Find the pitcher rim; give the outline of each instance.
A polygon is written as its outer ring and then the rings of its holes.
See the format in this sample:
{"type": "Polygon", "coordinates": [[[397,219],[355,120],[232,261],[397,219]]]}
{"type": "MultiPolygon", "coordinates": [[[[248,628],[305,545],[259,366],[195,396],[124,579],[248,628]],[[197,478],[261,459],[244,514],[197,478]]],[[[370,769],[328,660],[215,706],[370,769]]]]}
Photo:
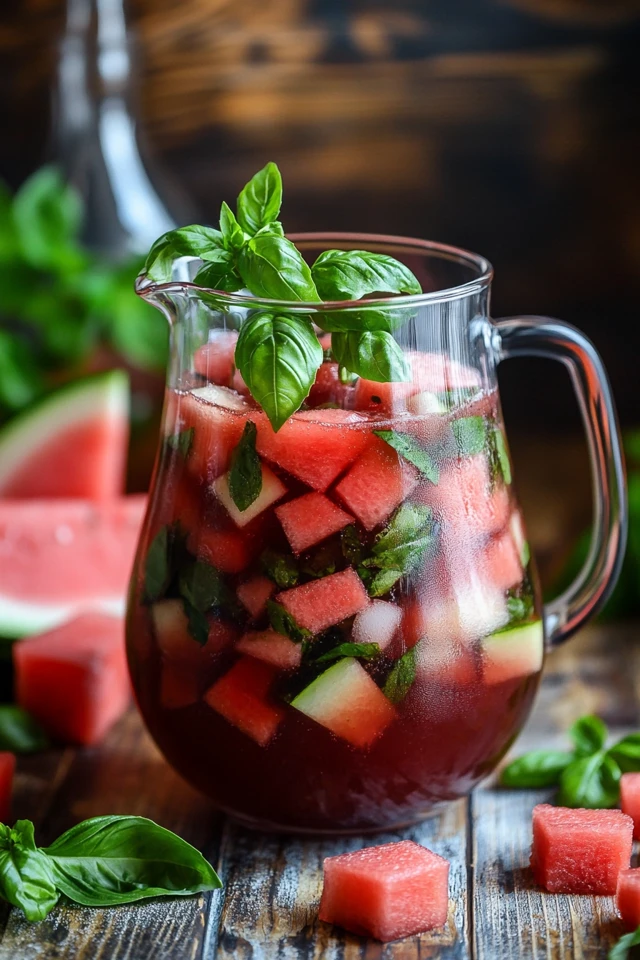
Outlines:
{"type": "MultiPolygon", "coordinates": [[[[202,286],[192,281],[173,280],[161,282],[151,281],[143,270],[135,280],[135,293],[142,298],[151,300],[159,294],[194,291],[214,296],[216,300],[229,306],[244,307],[249,305],[253,308],[259,306],[271,311],[303,312],[308,313],[337,310],[362,309],[365,302],[367,308],[382,307],[389,309],[446,302],[465,298],[488,288],[492,281],[494,273],[493,266],[487,258],[461,247],[434,241],[404,236],[350,232],[319,231],[315,232],[296,232],[285,235],[295,243],[329,242],[362,243],[364,250],[367,244],[410,247],[419,252],[441,255],[442,259],[458,260],[478,270],[478,275],[460,284],[418,294],[383,296],[375,299],[332,301],[289,301],[256,297],[238,292],[232,293],[202,286]]],[[[199,259],[195,257],[179,258],[185,262],[199,259]]]]}

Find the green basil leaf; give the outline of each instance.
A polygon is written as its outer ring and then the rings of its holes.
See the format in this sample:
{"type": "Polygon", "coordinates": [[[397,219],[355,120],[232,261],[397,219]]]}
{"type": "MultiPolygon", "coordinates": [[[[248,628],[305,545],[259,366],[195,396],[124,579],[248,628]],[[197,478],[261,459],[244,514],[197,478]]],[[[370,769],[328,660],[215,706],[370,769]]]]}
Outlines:
{"type": "Polygon", "coordinates": [[[231,251],[223,250],[224,257],[219,258],[212,262],[205,263],[195,276],[195,283],[209,289],[227,292],[235,292],[243,288],[243,282],[236,268],[235,256],[231,251]]]}
{"type": "Polygon", "coordinates": [[[383,330],[357,332],[332,333],[332,350],[334,358],[341,366],[363,378],[377,382],[405,382],[411,380],[411,372],[402,350],[391,334],[383,330]]]}
{"type": "Polygon", "coordinates": [[[187,625],[190,636],[197,642],[199,646],[204,647],[208,641],[210,625],[205,612],[199,609],[187,600],[183,598],[183,606],[185,614],[187,618],[187,625]]]}
{"type": "Polygon", "coordinates": [[[278,221],[274,221],[267,224],[256,233],[256,236],[270,235],[282,237],[285,236],[283,225],[278,221]]]}
{"type": "Polygon", "coordinates": [[[363,561],[364,567],[378,567],[382,569],[400,569],[406,573],[413,569],[433,542],[434,525],[430,507],[404,503],[396,512],[383,532],[377,537],[371,552],[371,557],[363,561]]]}
{"type": "Polygon", "coordinates": [[[237,206],[238,219],[243,229],[250,234],[254,234],[272,222],[277,220],[281,208],[283,188],[281,175],[276,163],[268,162],[265,167],[253,176],[243,189],[238,197],[237,206]]]}
{"type": "Polygon", "coordinates": [[[55,167],[47,166],[40,169],[26,180],[17,192],[13,201],[13,218],[22,253],[28,263],[38,268],[53,268],[57,269],[76,268],[81,265],[84,258],[76,242],[83,215],[82,200],[74,188],[65,183],[59,170],[55,167]]]}
{"type": "Polygon", "coordinates": [[[357,565],[361,563],[364,555],[364,548],[362,544],[356,527],[352,524],[343,529],[341,533],[341,547],[344,558],[352,565],[357,565]]]}
{"type": "Polygon", "coordinates": [[[0,823],[0,896],[9,903],[22,909],[27,919],[31,921],[40,921],[46,917],[57,903],[59,896],[51,866],[46,856],[35,846],[33,824],[25,819],[17,822],[13,828],[0,823]]]}
{"type": "Polygon", "coordinates": [[[607,960],[630,960],[631,955],[630,952],[633,947],[640,945],[640,926],[634,932],[628,933],[622,936],[610,950],[607,956],[607,960]]]}
{"type": "Polygon", "coordinates": [[[292,640],[297,643],[301,642],[312,637],[312,633],[305,628],[298,625],[294,618],[286,610],[282,605],[270,599],[267,604],[267,611],[270,624],[275,631],[289,637],[292,640]]]}
{"type": "Polygon", "coordinates": [[[220,217],[220,227],[222,234],[225,247],[228,251],[236,252],[241,250],[248,238],[241,227],[231,209],[227,203],[223,201],[221,206],[220,217]]]}
{"type": "Polygon", "coordinates": [[[374,433],[392,447],[403,457],[419,469],[421,473],[435,485],[439,480],[439,470],[436,462],[418,442],[415,438],[410,435],[401,433],[391,430],[375,430],[374,433]]]}
{"type": "Polygon", "coordinates": [[[480,416],[470,416],[456,419],[450,424],[457,444],[458,452],[461,457],[468,457],[476,455],[486,450],[486,427],[484,418],[480,416]]]}
{"type": "Polygon", "coordinates": [[[284,554],[271,550],[265,550],[261,556],[261,563],[266,575],[276,583],[280,588],[284,589],[292,587],[297,585],[299,580],[299,571],[297,562],[293,556],[284,554]]]}
{"type": "Polygon", "coordinates": [[[171,553],[171,530],[166,524],[157,533],[151,543],[148,550],[145,563],[145,575],[144,580],[145,596],[148,602],[155,602],[162,597],[169,585],[172,576],[171,553]]]}
{"type": "Polygon", "coordinates": [[[361,250],[333,250],[324,251],[316,260],[312,268],[312,274],[318,291],[322,299],[330,301],[357,300],[368,295],[378,293],[405,294],[420,294],[422,289],[416,277],[404,264],[388,255],[361,250]]]}
{"type": "Polygon", "coordinates": [[[310,323],[303,318],[261,313],[246,320],[240,331],[235,353],[236,364],[251,394],[267,415],[276,432],[300,406],[309,393],[322,359],[322,349],[310,323]]]}
{"type": "Polygon", "coordinates": [[[507,608],[509,615],[509,619],[508,623],[500,632],[512,629],[515,624],[528,620],[531,616],[534,610],[534,604],[533,597],[529,594],[524,596],[520,596],[510,590],[507,595],[507,608]]]}
{"type": "Polygon", "coordinates": [[[35,753],[46,749],[49,745],[49,740],[43,730],[34,718],[19,706],[10,704],[2,704],[0,708],[0,750],[21,754],[35,753]]]}
{"type": "Polygon", "coordinates": [[[594,715],[587,715],[579,718],[570,728],[569,735],[575,745],[575,751],[576,757],[588,757],[604,748],[608,733],[607,727],[601,719],[594,715]]]}
{"type": "Polygon", "coordinates": [[[561,775],[558,801],[561,806],[583,808],[608,808],[616,805],[619,798],[620,769],[614,760],[602,750],[594,754],[573,760],[565,769],[561,775]]]}
{"type": "Polygon", "coordinates": [[[192,446],[195,429],[194,427],[190,427],[176,434],[172,434],[166,437],[166,445],[172,450],[178,453],[185,459],[188,455],[192,446]]]}
{"type": "Polygon", "coordinates": [[[223,247],[223,237],[221,231],[205,226],[195,224],[167,232],[154,242],[145,261],[144,270],[149,279],[156,282],[167,282],[172,280],[173,260],[183,256],[191,256],[216,262],[223,247]]]}
{"type": "Polygon", "coordinates": [[[309,267],[293,243],[286,238],[270,233],[263,233],[249,240],[241,250],[238,259],[238,269],[246,286],[255,296],[279,300],[314,302],[320,300],[309,267]]]}
{"type": "Polygon", "coordinates": [[[520,788],[535,789],[554,786],[559,783],[561,775],[574,758],[573,753],[551,750],[535,750],[520,756],[504,768],[501,775],[500,781],[503,786],[510,788],[520,788]]]}
{"type": "Polygon", "coordinates": [[[382,689],[384,694],[392,703],[397,704],[404,700],[415,680],[416,674],[416,656],[415,647],[409,650],[397,660],[389,674],[382,689]]]}
{"type": "Polygon", "coordinates": [[[182,568],[179,578],[179,588],[181,596],[198,611],[205,613],[213,607],[222,605],[225,599],[226,589],[222,575],[215,567],[203,560],[194,560],[182,568]]]}
{"type": "Polygon", "coordinates": [[[626,736],[620,740],[609,749],[608,754],[618,765],[623,773],[640,771],[640,733],[635,733],[626,736]]]}
{"type": "Polygon", "coordinates": [[[131,816],[103,816],[89,819],[70,829],[43,851],[51,866],[57,887],[74,902],[90,906],[109,906],[157,896],[183,896],[219,888],[221,883],[215,871],[198,850],[179,837],[146,818],[131,816]]]}
{"type": "Polygon", "coordinates": [[[505,437],[499,426],[494,426],[492,433],[492,446],[497,467],[505,484],[509,485],[512,481],[512,476],[510,460],[506,445],[505,437]]]}
{"type": "Polygon", "coordinates": [[[262,489],[262,473],[261,462],[256,450],[257,427],[253,421],[248,421],[245,425],[241,438],[232,455],[231,465],[228,478],[229,494],[240,512],[244,512],[257,499],[262,489]]]}
{"type": "Polygon", "coordinates": [[[370,577],[366,585],[369,596],[373,598],[378,598],[386,595],[405,574],[407,571],[391,567],[379,570],[376,574],[370,577]]]}
{"type": "Polygon", "coordinates": [[[318,663],[340,659],[344,657],[355,657],[367,660],[377,659],[381,653],[379,645],[373,642],[367,643],[357,643],[347,642],[341,644],[324,654],[318,657],[315,662],[318,663]]]}

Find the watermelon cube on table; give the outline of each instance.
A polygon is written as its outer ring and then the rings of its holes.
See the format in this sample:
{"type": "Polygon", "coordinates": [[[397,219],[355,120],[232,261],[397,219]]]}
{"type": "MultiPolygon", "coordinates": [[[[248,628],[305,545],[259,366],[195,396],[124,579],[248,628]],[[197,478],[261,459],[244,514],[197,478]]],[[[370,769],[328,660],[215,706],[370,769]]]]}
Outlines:
{"type": "Polygon", "coordinates": [[[284,709],[269,701],[269,691],[278,672],[274,666],[249,656],[243,656],[221,677],[208,689],[204,696],[204,701],[230,723],[252,739],[261,746],[266,746],[275,734],[279,725],[284,717],[284,709]]]}
{"type": "Polygon", "coordinates": [[[6,751],[0,751],[0,823],[7,824],[12,820],[11,813],[11,805],[13,782],[15,772],[16,758],[14,754],[6,751]]]}
{"type": "Polygon", "coordinates": [[[279,593],[275,598],[294,619],[299,626],[317,634],[357,613],[369,604],[369,599],[361,580],[351,567],[345,570],[279,593]]]}
{"type": "Polygon", "coordinates": [[[640,773],[636,772],[629,772],[622,775],[620,782],[620,789],[621,807],[623,812],[632,818],[634,825],[633,835],[635,840],[640,840],[640,773]]]}
{"type": "Polygon", "coordinates": [[[363,454],[357,460],[335,488],[336,495],[358,519],[365,529],[370,530],[385,522],[398,505],[408,496],[418,483],[419,471],[411,464],[399,456],[393,448],[381,439],[374,438],[363,454]]]}
{"type": "Polygon", "coordinates": [[[316,492],[311,492],[275,508],[275,512],[281,524],[293,551],[298,554],[342,529],[353,522],[353,517],[344,511],[323,494],[316,492]]]}
{"type": "Polygon", "coordinates": [[[636,868],[621,869],[618,877],[616,899],[617,908],[624,925],[629,930],[635,930],[640,924],[640,869],[636,868]]]}
{"type": "Polygon", "coordinates": [[[257,619],[263,615],[266,611],[268,601],[274,593],[276,588],[274,583],[267,577],[263,575],[257,575],[240,584],[237,589],[236,593],[240,601],[250,614],[253,619],[257,619]]]}
{"type": "Polygon", "coordinates": [[[130,685],[125,653],[124,624],[121,619],[98,613],[86,613],[50,631],[24,640],[13,646],[16,698],[18,704],[30,713],[52,737],[63,742],[90,744],[98,743],[116,720],[122,715],[130,700],[130,685]]]}
{"type": "Polygon", "coordinates": [[[283,670],[293,669],[301,665],[302,653],[301,645],[294,642],[287,637],[271,629],[261,631],[249,631],[242,636],[236,646],[237,651],[274,665],[283,670]]]}
{"type": "Polygon", "coordinates": [[[533,809],[533,840],[531,856],[531,865],[536,882],[550,892],[560,893],[612,895],[616,893],[618,876],[621,870],[629,868],[632,848],[633,820],[619,810],[604,810],[571,809],[541,804],[533,809]]]}
{"type": "Polygon", "coordinates": [[[448,902],[449,861],[412,841],[405,841],[374,846],[324,859],[324,883],[319,912],[320,920],[340,926],[354,933],[387,942],[443,926],[447,922],[448,902]]]}
{"type": "Polygon", "coordinates": [[[260,493],[246,509],[240,510],[231,496],[229,485],[229,473],[222,475],[213,483],[213,489],[216,496],[223,505],[234,523],[240,528],[244,527],[287,493],[287,489],[277,476],[265,465],[261,463],[261,473],[262,483],[260,493]]]}

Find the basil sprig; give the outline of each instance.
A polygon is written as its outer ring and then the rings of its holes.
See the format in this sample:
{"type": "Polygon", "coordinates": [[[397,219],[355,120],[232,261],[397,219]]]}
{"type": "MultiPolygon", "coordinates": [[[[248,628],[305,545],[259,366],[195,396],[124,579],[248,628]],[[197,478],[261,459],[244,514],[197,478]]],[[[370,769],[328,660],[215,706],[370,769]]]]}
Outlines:
{"type": "Polygon", "coordinates": [[[527,753],[510,763],[502,772],[501,783],[506,787],[531,789],[558,786],[558,803],[568,807],[607,808],[615,806],[619,800],[619,783],[622,772],[640,772],[640,733],[626,736],[610,747],[606,747],[608,732],[606,725],[598,716],[587,715],[578,719],[568,731],[574,747],[572,751],[538,750],[527,753]]]}
{"type": "Polygon", "coordinates": [[[198,850],[176,835],[146,818],[133,816],[103,816],[89,819],[68,830],[48,848],[36,848],[33,822],[26,820],[18,821],[13,828],[0,824],[0,896],[11,904],[21,908],[29,921],[40,921],[48,915],[62,894],[77,903],[92,906],[112,906],[158,896],[184,896],[219,888],[221,883],[215,871],[198,850]]]}
{"type": "Polygon", "coordinates": [[[640,945],[640,926],[634,931],[623,935],[611,949],[607,956],[607,960],[629,960],[632,948],[640,945]]]}

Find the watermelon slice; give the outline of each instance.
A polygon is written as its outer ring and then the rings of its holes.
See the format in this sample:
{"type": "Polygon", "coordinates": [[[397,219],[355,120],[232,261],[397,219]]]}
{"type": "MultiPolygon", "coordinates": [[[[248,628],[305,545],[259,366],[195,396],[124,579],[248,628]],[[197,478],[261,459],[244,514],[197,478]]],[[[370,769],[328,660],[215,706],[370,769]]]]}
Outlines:
{"type": "Polygon", "coordinates": [[[155,603],[151,608],[151,615],[156,641],[161,654],[168,660],[195,665],[202,664],[205,658],[219,652],[234,641],[237,635],[233,627],[217,619],[211,621],[207,643],[202,646],[195,640],[189,631],[188,621],[182,601],[177,599],[169,599],[155,603]]]}
{"type": "Polygon", "coordinates": [[[239,600],[248,611],[254,620],[260,618],[266,611],[268,601],[275,591],[275,585],[268,577],[261,575],[257,575],[239,585],[236,592],[239,600]]]}
{"type": "Polygon", "coordinates": [[[204,695],[205,702],[234,726],[262,746],[266,746],[275,734],[284,716],[284,709],[268,702],[269,691],[277,672],[275,667],[252,657],[244,656],[232,666],[230,670],[214,683],[204,695]]]}
{"type": "Polygon", "coordinates": [[[595,894],[612,895],[616,893],[617,880],[620,870],[629,868],[632,846],[633,820],[619,810],[594,810],[554,807],[548,804],[538,804],[533,811],[533,842],[531,856],[531,866],[537,883],[551,893],[595,894]]]}
{"type": "Polygon", "coordinates": [[[13,782],[15,772],[16,760],[15,755],[9,752],[2,751],[0,754],[0,823],[8,824],[12,821],[11,810],[11,805],[13,782]]]}
{"type": "Polygon", "coordinates": [[[622,775],[620,782],[620,787],[621,807],[623,812],[631,817],[634,823],[634,839],[640,840],[640,773],[636,772],[629,772],[622,775]]]}
{"type": "Polygon", "coordinates": [[[456,460],[442,466],[438,485],[421,485],[416,492],[418,500],[432,507],[447,529],[452,531],[455,537],[484,536],[499,532],[508,522],[510,511],[509,493],[506,487],[500,485],[491,490],[489,470],[487,460],[482,453],[470,457],[456,460]]]}
{"type": "Polygon", "coordinates": [[[542,669],[544,653],[544,633],[542,621],[536,621],[494,634],[482,640],[483,670],[484,682],[489,685],[537,673],[542,669]]]}
{"type": "Polygon", "coordinates": [[[301,645],[295,643],[287,637],[271,629],[263,631],[254,631],[248,632],[237,642],[236,649],[240,652],[264,661],[284,670],[293,669],[300,666],[302,655],[301,645]]]}
{"type": "Polygon", "coordinates": [[[24,640],[13,646],[16,694],[17,703],[34,716],[53,737],[63,742],[86,744],[96,744],[125,710],[130,700],[130,685],[125,653],[124,624],[121,619],[98,613],[86,613],[50,631],[24,640]]]}
{"type": "Polygon", "coordinates": [[[499,590],[506,590],[520,583],[525,575],[521,561],[521,553],[509,529],[508,530],[501,535],[490,540],[480,553],[479,560],[480,565],[488,580],[499,590]]]}
{"type": "Polygon", "coordinates": [[[377,643],[382,651],[390,645],[400,626],[402,618],[402,609],[398,606],[383,600],[375,599],[360,611],[354,621],[352,629],[352,640],[356,643],[377,643]]]}
{"type": "Polygon", "coordinates": [[[115,370],[72,383],[47,397],[36,406],[15,418],[0,432],[0,497],[31,498],[52,498],[59,497],[104,500],[119,496],[123,489],[129,428],[129,381],[124,371],[115,370]]]}
{"type": "Polygon", "coordinates": [[[340,409],[325,409],[298,412],[275,433],[266,419],[256,421],[258,426],[257,449],[259,454],[318,491],[323,492],[363,450],[371,441],[371,435],[362,428],[367,422],[358,414],[340,409]]]}
{"type": "Polygon", "coordinates": [[[394,707],[359,662],[353,658],[344,658],[320,675],[292,701],[291,706],[356,747],[365,748],[371,745],[384,731],[396,716],[394,707]]]}
{"type": "Polygon", "coordinates": [[[398,455],[395,450],[381,439],[374,438],[368,447],[338,484],[334,492],[355,515],[367,530],[371,530],[385,521],[393,511],[416,486],[420,475],[416,468],[398,455]]]}
{"type": "Polygon", "coordinates": [[[234,331],[220,330],[214,330],[209,332],[209,342],[198,348],[194,354],[194,370],[199,374],[215,384],[227,387],[231,386],[234,369],[235,348],[238,338],[238,333],[234,331]]]}
{"type": "Polygon", "coordinates": [[[340,926],[362,936],[375,938],[387,942],[445,925],[448,914],[448,893],[449,861],[412,841],[406,840],[367,848],[324,859],[324,883],[319,912],[319,919],[340,926]]]}
{"type": "Polygon", "coordinates": [[[135,495],[100,504],[76,500],[52,500],[0,501],[0,636],[18,637],[50,628],[87,609],[95,609],[117,614],[124,612],[124,602],[147,498],[135,495]]]}
{"type": "Polygon", "coordinates": [[[177,418],[173,420],[168,414],[165,418],[173,433],[193,429],[193,436],[187,459],[187,466],[192,475],[199,481],[203,479],[213,480],[229,468],[232,453],[240,439],[246,422],[247,414],[256,412],[254,407],[235,391],[222,386],[210,384],[179,397],[177,418]]]}
{"type": "Polygon", "coordinates": [[[223,505],[234,522],[239,527],[243,527],[287,493],[287,489],[273,472],[265,465],[261,463],[262,485],[261,490],[257,497],[244,511],[240,511],[231,496],[229,489],[229,474],[225,474],[218,478],[212,486],[216,496],[223,505]]]}
{"type": "Polygon", "coordinates": [[[160,705],[166,709],[180,709],[195,704],[199,698],[198,681],[196,673],[189,667],[180,664],[172,663],[162,665],[160,685],[160,705]]]}
{"type": "Polygon", "coordinates": [[[623,923],[628,930],[635,930],[640,924],[640,868],[621,869],[618,877],[616,895],[616,905],[623,923]]]}
{"type": "Polygon", "coordinates": [[[292,616],[299,626],[317,634],[328,628],[357,613],[370,603],[363,583],[353,569],[349,568],[345,570],[279,593],[276,599],[292,616]]]}
{"type": "Polygon", "coordinates": [[[353,517],[342,510],[324,495],[316,492],[311,492],[277,507],[275,512],[282,525],[293,551],[298,554],[330,536],[353,522],[353,517]]]}

